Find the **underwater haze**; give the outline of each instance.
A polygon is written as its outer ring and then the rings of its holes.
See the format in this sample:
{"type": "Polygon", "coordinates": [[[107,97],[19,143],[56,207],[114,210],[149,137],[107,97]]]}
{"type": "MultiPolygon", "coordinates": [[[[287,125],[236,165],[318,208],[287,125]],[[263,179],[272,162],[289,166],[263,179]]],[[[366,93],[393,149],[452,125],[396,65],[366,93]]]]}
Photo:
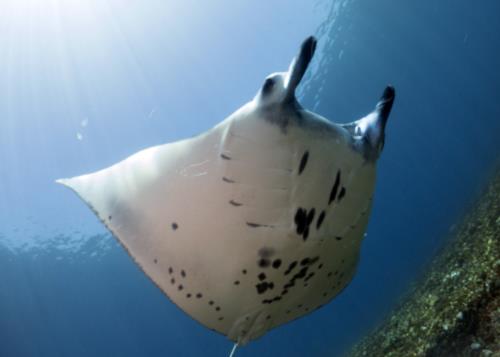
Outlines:
{"type": "Polygon", "coordinates": [[[190,137],[207,130],[254,97],[268,73],[286,70],[302,41],[311,34],[318,38],[318,49],[297,96],[304,107],[342,124],[369,114],[388,83],[396,87],[396,101],[387,124],[385,146],[380,159],[373,208],[356,275],[350,285],[328,305],[300,319],[273,330],[261,338],[237,350],[236,356],[340,356],[381,321],[437,252],[492,173],[500,158],[500,45],[500,3],[496,0],[473,2],[461,0],[426,0],[238,1],[152,0],[123,2],[116,0],[5,0],[0,5],[0,356],[228,356],[233,342],[197,323],[173,304],[140,269],[78,197],[53,181],[102,169],[146,147],[190,137]]]}

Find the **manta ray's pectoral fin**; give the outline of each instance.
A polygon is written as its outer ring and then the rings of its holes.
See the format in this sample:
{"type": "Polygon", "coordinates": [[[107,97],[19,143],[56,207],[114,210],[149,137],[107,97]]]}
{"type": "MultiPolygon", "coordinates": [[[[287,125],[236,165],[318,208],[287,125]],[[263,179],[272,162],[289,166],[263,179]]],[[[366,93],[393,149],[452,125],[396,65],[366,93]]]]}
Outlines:
{"type": "Polygon", "coordinates": [[[392,108],[395,97],[395,89],[391,86],[387,86],[375,108],[370,114],[354,122],[343,125],[343,126],[353,137],[356,141],[357,147],[361,149],[366,157],[372,159],[377,159],[383,148],[385,140],[385,129],[386,123],[392,108]]]}

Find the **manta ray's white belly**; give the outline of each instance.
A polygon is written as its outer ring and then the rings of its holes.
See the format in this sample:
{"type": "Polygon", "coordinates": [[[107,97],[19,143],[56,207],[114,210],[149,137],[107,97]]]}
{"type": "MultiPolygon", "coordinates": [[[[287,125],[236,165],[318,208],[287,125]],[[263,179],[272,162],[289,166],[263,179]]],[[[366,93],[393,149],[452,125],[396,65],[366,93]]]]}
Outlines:
{"type": "Polygon", "coordinates": [[[77,192],[97,213],[145,272],[168,296],[171,300],[198,321],[242,344],[261,335],[272,328],[308,313],[326,303],[342,290],[353,277],[361,243],[368,219],[375,176],[374,165],[365,162],[359,154],[350,149],[342,135],[324,137],[301,127],[291,125],[285,130],[262,119],[227,120],[209,132],[197,138],[147,149],[109,168],[93,174],[62,181],[77,192]]]}

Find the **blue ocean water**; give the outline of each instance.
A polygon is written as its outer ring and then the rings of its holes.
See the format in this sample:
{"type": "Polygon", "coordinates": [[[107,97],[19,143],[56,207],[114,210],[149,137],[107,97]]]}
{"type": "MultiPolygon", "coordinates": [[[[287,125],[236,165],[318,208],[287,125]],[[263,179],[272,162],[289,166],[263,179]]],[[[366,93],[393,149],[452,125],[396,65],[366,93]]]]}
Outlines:
{"type": "Polygon", "coordinates": [[[227,339],[199,325],[164,297],[75,195],[53,182],[56,178],[77,175],[103,168],[143,148],[192,136],[208,129],[253,97],[267,73],[285,70],[303,38],[313,33],[319,38],[318,53],[300,90],[302,105],[338,122],[349,122],[370,112],[387,83],[396,86],[397,98],[387,126],[386,146],[379,162],[375,202],[356,277],[346,290],[329,305],[295,322],[282,326],[238,351],[238,356],[338,356],[381,320],[438,249],[493,170],[500,154],[500,103],[500,45],[500,2],[488,0],[476,4],[461,0],[424,1],[358,0],[310,1],[141,1],[119,1],[7,0],[0,7],[0,356],[226,356],[232,345],[227,339]]]}

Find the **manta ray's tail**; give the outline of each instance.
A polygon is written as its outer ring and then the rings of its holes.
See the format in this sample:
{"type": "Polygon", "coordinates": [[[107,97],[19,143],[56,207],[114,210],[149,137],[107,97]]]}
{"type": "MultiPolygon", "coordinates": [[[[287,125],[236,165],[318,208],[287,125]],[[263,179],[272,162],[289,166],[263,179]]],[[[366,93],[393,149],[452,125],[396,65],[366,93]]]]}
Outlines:
{"type": "Polygon", "coordinates": [[[235,343],[230,353],[229,357],[233,357],[238,346],[238,343],[235,343]]]}

